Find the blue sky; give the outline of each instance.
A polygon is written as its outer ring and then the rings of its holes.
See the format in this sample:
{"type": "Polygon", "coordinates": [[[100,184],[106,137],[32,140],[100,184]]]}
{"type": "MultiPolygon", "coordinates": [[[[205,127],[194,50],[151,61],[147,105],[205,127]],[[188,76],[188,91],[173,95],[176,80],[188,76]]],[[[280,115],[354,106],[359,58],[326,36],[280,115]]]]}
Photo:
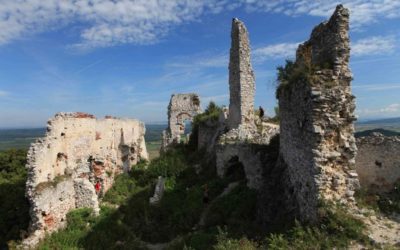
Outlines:
{"type": "MultiPolygon", "coordinates": [[[[80,0],[0,0],[0,127],[43,127],[48,119],[59,111],[80,111],[92,113],[99,117],[106,115],[138,118],[148,123],[167,121],[167,107],[171,93],[197,92],[204,106],[212,99],[219,104],[228,104],[228,54],[230,46],[231,17],[237,17],[244,21],[250,34],[253,65],[256,77],[256,106],[263,105],[270,115],[276,103],[275,90],[276,67],[283,64],[285,59],[294,57],[297,44],[307,40],[313,27],[330,16],[337,2],[333,1],[281,0],[260,1],[252,0],[206,0],[202,1],[190,0],[120,0],[100,0],[96,1],[80,0]]],[[[347,0],[341,2],[351,10],[351,37],[352,47],[351,68],[354,74],[353,91],[357,98],[357,114],[362,119],[400,116],[400,0],[347,0]]]]}

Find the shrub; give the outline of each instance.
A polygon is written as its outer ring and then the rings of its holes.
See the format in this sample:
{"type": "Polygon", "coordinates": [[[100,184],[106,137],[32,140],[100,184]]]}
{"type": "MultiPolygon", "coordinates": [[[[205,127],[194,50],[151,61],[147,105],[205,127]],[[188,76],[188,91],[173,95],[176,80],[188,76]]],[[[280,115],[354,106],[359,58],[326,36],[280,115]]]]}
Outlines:
{"type": "Polygon", "coordinates": [[[360,207],[366,207],[385,214],[400,213],[400,181],[398,181],[394,186],[392,190],[388,192],[379,194],[371,193],[366,190],[361,189],[357,191],[355,195],[357,203],[360,207]]]}
{"type": "Polygon", "coordinates": [[[215,250],[255,250],[259,247],[257,243],[248,239],[249,238],[243,237],[239,239],[233,239],[228,237],[228,233],[219,229],[219,233],[217,237],[217,244],[213,246],[215,250]]]}
{"type": "Polygon", "coordinates": [[[219,116],[222,111],[222,107],[217,106],[212,100],[208,105],[206,109],[203,113],[197,115],[193,118],[192,127],[192,131],[190,137],[189,144],[192,149],[197,149],[198,139],[198,130],[200,125],[203,124],[203,125],[207,123],[208,121],[213,122],[218,121],[219,116]]]}

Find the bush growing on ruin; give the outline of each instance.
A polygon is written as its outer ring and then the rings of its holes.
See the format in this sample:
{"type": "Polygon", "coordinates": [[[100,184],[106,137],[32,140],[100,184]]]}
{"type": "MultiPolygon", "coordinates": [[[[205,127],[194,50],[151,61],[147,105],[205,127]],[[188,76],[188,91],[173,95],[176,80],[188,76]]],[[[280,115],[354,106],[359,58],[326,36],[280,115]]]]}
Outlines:
{"type": "Polygon", "coordinates": [[[308,81],[311,73],[311,68],[306,64],[301,63],[296,63],[291,60],[286,60],[286,62],[284,66],[278,66],[277,69],[278,73],[277,74],[277,82],[278,84],[276,92],[276,97],[278,98],[280,92],[289,87],[290,85],[300,81],[308,81]]]}
{"type": "Polygon", "coordinates": [[[206,109],[203,113],[196,115],[193,120],[193,125],[197,125],[206,123],[208,121],[217,121],[220,113],[221,113],[222,109],[222,108],[217,105],[212,101],[211,100],[206,109]]]}
{"type": "Polygon", "coordinates": [[[211,100],[206,109],[203,113],[197,115],[193,118],[192,125],[192,131],[190,136],[189,145],[192,149],[197,149],[198,139],[198,133],[199,127],[202,123],[203,125],[209,122],[214,122],[218,121],[219,116],[222,111],[222,108],[215,104],[216,103],[212,101],[211,100]]]}

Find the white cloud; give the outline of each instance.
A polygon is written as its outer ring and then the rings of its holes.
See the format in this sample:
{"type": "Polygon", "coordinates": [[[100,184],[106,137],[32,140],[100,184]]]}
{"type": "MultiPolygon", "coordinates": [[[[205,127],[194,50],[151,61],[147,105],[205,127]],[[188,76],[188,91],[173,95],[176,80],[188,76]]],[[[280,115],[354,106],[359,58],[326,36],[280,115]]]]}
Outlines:
{"type": "Polygon", "coordinates": [[[95,1],[79,0],[22,0],[16,1],[0,0],[0,44],[5,44],[30,34],[56,28],[74,22],[82,22],[87,25],[80,32],[81,41],[73,46],[77,48],[86,49],[111,46],[124,43],[145,44],[156,42],[167,33],[170,28],[181,23],[195,20],[204,13],[210,12],[215,13],[221,11],[226,1],[207,0],[203,1],[193,0],[102,0],[95,1]]]}
{"type": "Polygon", "coordinates": [[[381,108],[371,109],[361,109],[356,112],[360,115],[368,117],[369,116],[379,116],[396,115],[400,114],[400,103],[393,103],[381,108]]]}
{"type": "Polygon", "coordinates": [[[226,10],[230,11],[244,6],[249,11],[259,11],[271,13],[280,13],[291,16],[306,15],[325,17],[329,17],[337,4],[342,3],[352,10],[352,26],[357,28],[376,21],[382,18],[400,18],[400,0],[345,0],[339,1],[279,0],[264,1],[248,0],[238,0],[234,1],[224,0],[100,0],[93,1],[82,0],[0,0],[0,45],[40,32],[58,28],[68,24],[85,24],[77,26],[81,40],[71,47],[81,49],[90,49],[100,47],[107,47],[125,43],[140,44],[150,44],[158,41],[174,27],[183,23],[197,20],[206,13],[216,14],[226,10]]]}
{"type": "Polygon", "coordinates": [[[396,46],[396,41],[394,37],[392,36],[372,36],[374,37],[370,37],[356,41],[351,47],[351,51],[352,55],[357,56],[368,55],[372,55],[387,54],[393,52],[396,46]]]}
{"type": "MultiPolygon", "coordinates": [[[[352,56],[377,55],[381,55],[388,54],[394,51],[396,44],[396,39],[392,36],[374,36],[361,39],[355,42],[351,46],[351,52],[352,56]]],[[[290,58],[295,58],[296,51],[299,43],[281,43],[277,44],[269,45],[254,49],[252,53],[254,62],[259,63],[263,62],[269,59],[290,58]]]]}
{"type": "Polygon", "coordinates": [[[346,0],[336,1],[322,0],[318,1],[302,0],[273,0],[269,1],[241,0],[241,1],[249,11],[259,11],[275,13],[282,13],[289,16],[293,16],[306,15],[322,17],[328,18],[334,10],[337,4],[342,4],[351,10],[351,23],[352,27],[357,28],[375,22],[380,18],[396,18],[400,17],[400,1],[396,0],[346,0]]]}
{"type": "Polygon", "coordinates": [[[167,67],[180,68],[191,68],[195,69],[206,68],[212,68],[227,67],[227,66],[229,62],[228,56],[226,53],[212,54],[208,52],[204,54],[195,54],[177,57],[173,58],[173,62],[171,62],[166,65],[167,67]]]}
{"type": "Polygon", "coordinates": [[[299,44],[300,43],[279,43],[281,44],[268,45],[264,47],[260,47],[253,50],[252,55],[253,53],[253,60],[257,63],[262,62],[268,59],[287,58],[294,58],[295,56],[296,50],[299,44]]]}
{"type": "Polygon", "coordinates": [[[400,111],[400,104],[398,103],[394,103],[396,104],[391,104],[386,107],[385,107],[381,109],[380,108],[380,112],[391,113],[400,111]]]}

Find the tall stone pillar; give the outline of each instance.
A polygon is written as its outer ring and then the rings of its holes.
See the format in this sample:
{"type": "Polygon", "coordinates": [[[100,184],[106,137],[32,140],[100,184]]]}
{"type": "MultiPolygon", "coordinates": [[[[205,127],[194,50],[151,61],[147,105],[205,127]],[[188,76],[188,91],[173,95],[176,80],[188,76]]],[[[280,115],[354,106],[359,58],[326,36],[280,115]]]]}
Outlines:
{"type": "Polygon", "coordinates": [[[254,126],[254,103],[255,79],[250,60],[250,47],[247,30],[243,23],[235,17],[232,21],[231,42],[229,70],[229,84],[230,96],[229,113],[228,124],[231,129],[240,127],[238,125],[245,125],[254,126]]]}

